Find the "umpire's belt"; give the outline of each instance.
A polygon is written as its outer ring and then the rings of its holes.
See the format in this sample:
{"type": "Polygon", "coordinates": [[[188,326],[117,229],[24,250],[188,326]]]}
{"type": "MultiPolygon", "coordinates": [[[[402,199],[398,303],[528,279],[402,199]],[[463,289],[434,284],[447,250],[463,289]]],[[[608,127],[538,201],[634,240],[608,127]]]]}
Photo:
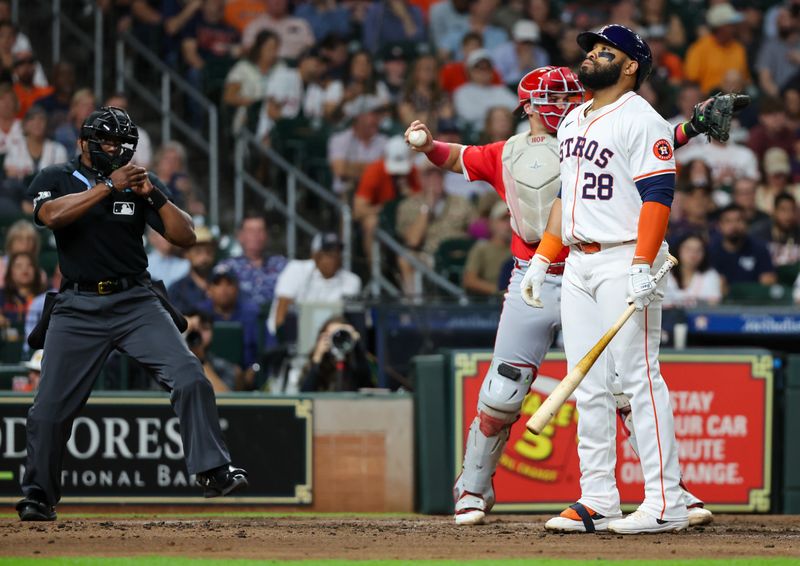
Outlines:
{"type": "Polygon", "coordinates": [[[107,295],[123,291],[135,286],[140,285],[140,277],[122,277],[124,278],[110,279],[89,282],[65,280],[61,290],[69,289],[80,292],[94,293],[101,295],[107,295]]]}

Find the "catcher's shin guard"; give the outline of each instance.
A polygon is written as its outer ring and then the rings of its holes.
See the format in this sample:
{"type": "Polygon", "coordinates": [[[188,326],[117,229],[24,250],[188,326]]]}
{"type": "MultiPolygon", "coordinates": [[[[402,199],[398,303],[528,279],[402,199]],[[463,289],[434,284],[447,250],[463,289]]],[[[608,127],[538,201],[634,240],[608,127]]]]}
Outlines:
{"type": "Polygon", "coordinates": [[[467,440],[462,472],[454,488],[454,497],[457,502],[465,492],[481,496],[488,512],[494,502],[494,493],[492,487],[492,477],[509,436],[510,427],[518,419],[523,401],[529,390],[536,373],[536,368],[515,366],[494,359],[484,379],[480,393],[478,405],[478,415],[471,424],[467,440]]]}

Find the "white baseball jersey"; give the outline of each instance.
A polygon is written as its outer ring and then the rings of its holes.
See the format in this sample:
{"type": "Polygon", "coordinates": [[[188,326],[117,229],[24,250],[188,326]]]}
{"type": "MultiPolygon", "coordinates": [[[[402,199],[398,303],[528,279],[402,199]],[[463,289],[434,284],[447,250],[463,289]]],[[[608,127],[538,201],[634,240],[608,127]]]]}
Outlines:
{"type": "Polygon", "coordinates": [[[666,174],[675,174],[676,168],[673,153],[673,131],[669,124],[644,99],[633,92],[628,92],[613,103],[585,114],[592,101],[582,104],[567,115],[558,130],[562,208],[562,241],[568,244],[582,242],[615,243],[631,241],[637,238],[639,215],[643,201],[636,183],[642,188],[642,181],[666,174]]]}

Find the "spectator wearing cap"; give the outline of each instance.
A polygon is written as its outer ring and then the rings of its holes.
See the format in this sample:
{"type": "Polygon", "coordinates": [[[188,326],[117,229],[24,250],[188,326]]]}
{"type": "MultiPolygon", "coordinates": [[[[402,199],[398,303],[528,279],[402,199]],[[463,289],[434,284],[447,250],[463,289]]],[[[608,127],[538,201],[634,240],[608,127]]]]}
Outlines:
{"type": "Polygon", "coordinates": [[[379,133],[380,107],[375,102],[368,99],[362,99],[362,105],[352,123],[350,127],[331,136],[328,142],[328,159],[334,176],[333,189],[335,193],[343,195],[354,189],[364,170],[369,164],[383,157],[384,151],[388,137],[379,133]]]}
{"type": "Polygon", "coordinates": [[[508,34],[504,29],[490,24],[499,3],[499,0],[469,0],[468,19],[462,24],[454,27],[442,41],[442,47],[454,60],[461,60],[464,56],[460,48],[463,36],[472,30],[482,35],[484,48],[490,52],[508,40],[508,34]]]}
{"type": "Polygon", "coordinates": [[[374,161],[366,167],[357,187],[353,202],[353,220],[360,223],[365,258],[370,259],[373,239],[378,225],[380,212],[386,202],[418,192],[420,188],[418,173],[412,163],[412,154],[402,136],[396,136],[387,141],[385,158],[374,161]]]}
{"type": "MultiPolygon", "coordinates": [[[[766,242],[768,247],[773,264],[777,268],[800,267],[800,223],[798,219],[798,209],[795,197],[787,193],[780,193],[775,198],[770,222],[762,224],[760,228],[751,230],[751,235],[766,242]]],[[[794,277],[787,281],[782,281],[783,284],[792,285],[794,277]]]]}
{"type": "Polygon", "coordinates": [[[780,96],[781,91],[788,86],[789,82],[800,73],[800,17],[796,16],[786,7],[780,7],[776,23],[777,27],[777,37],[767,38],[760,47],[755,65],[759,84],[764,93],[774,97],[780,96]]]}
{"type": "MultiPolygon", "coordinates": [[[[449,62],[442,67],[439,76],[439,81],[443,90],[451,96],[457,88],[468,82],[469,78],[468,70],[466,62],[472,52],[483,47],[483,40],[482,35],[476,32],[469,32],[463,36],[461,47],[464,57],[462,60],[449,62]]],[[[492,84],[501,85],[502,81],[498,72],[493,68],[492,84]]]]}
{"type": "Polygon", "coordinates": [[[276,121],[283,119],[295,119],[302,116],[308,119],[323,118],[325,106],[329,102],[321,82],[325,72],[325,64],[316,51],[311,50],[303,53],[300,57],[296,68],[280,65],[270,76],[266,86],[265,101],[257,129],[257,135],[261,138],[267,137],[276,121]]]}
{"type": "Polygon", "coordinates": [[[289,10],[288,0],[264,0],[266,12],[253,19],[244,29],[242,34],[244,47],[247,48],[252,45],[260,32],[266,30],[276,33],[280,39],[280,46],[279,57],[286,59],[295,60],[303,53],[312,48],[315,43],[315,37],[310,25],[305,19],[290,15],[289,10]]]}
{"type": "Polygon", "coordinates": [[[786,151],[778,147],[772,147],[766,151],[762,162],[764,171],[764,182],[758,187],[756,195],[756,202],[758,209],[770,215],[773,211],[776,197],[782,193],[788,193],[796,199],[800,199],[800,185],[790,183],[791,179],[791,169],[790,158],[786,151]]]}
{"type": "Polygon", "coordinates": [[[403,42],[424,42],[427,36],[423,15],[420,9],[406,0],[388,0],[372,3],[367,10],[362,27],[362,43],[365,49],[374,54],[378,53],[382,46],[390,43],[403,42]]]}
{"type": "Polygon", "coordinates": [[[320,303],[336,303],[348,298],[357,296],[361,291],[362,285],[361,279],[355,274],[342,268],[342,243],[337,234],[330,232],[316,234],[311,243],[311,259],[290,261],[279,278],[276,286],[275,299],[270,313],[269,326],[271,332],[277,333],[285,321],[290,306],[309,302],[320,303]]]}
{"type": "Polygon", "coordinates": [[[27,382],[22,381],[22,386],[15,387],[14,390],[20,392],[33,392],[37,391],[40,383],[42,365],[44,350],[40,349],[33,352],[30,359],[21,365],[28,369],[27,382]]]}
{"type": "Polygon", "coordinates": [[[399,103],[408,78],[409,66],[409,60],[414,59],[417,54],[415,50],[407,43],[386,43],[380,50],[379,55],[381,70],[381,76],[389,91],[390,98],[393,104],[399,103]]]}
{"type": "Polygon", "coordinates": [[[412,68],[406,80],[398,108],[398,115],[400,123],[410,123],[416,119],[428,124],[436,124],[441,119],[450,119],[454,117],[454,111],[450,98],[442,89],[438,80],[438,64],[436,58],[430,54],[419,56],[412,64],[412,68]]]}
{"type": "Polygon", "coordinates": [[[149,243],[152,249],[147,255],[148,263],[148,270],[153,280],[162,280],[166,288],[188,274],[190,270],[190,262],[186,259],[180,256],[180,248],[171,243],[154,229],[148,227],[147,235],[149,243]]]}
{"type": "Polygon", "coordinates": [[[508,85],[516,85],[523,76],[532,69],[549,65],[549,55],[539,44],[541,36],[539,26],[531,20],[517,20],[512,29],[512,39],[496,47],[491,53],[494,68],[499,72],[504,83],[508,85]]]}
{"type": "MultiPolygon", "coordinates": [[[[217,265],[211,272],[208,288],[208,299],[199,305],[199,310],[209,312],[214,322],[237,322],[241,324],[243,335],[242,366],[248,368],[257,361],[259,349],[259,309],[255,304],[240,295],[239,280],[233,269],[225,265],[217,265]]],[[[267,342],[271,342],[271,337],[267,337],[267,342]]]]}
{"type": "Polygon", "coordinates": [[[725,73],[730,69],[738,70],[749,83],[749,74],[746,50],[742,43],[737,39],[737,29],[743,18],[741,14],[735,10],[731,4],[722,3],[713,5],[706,13],[706,22],[711,31],[694,42],[688,49],[685,61],[684,71],[687,79],[699,83],[704,93],[709,93],[711,89],[721,84],[725,73]]]}
{"type": "Polygon", "coordinates": [[[263,215],[254,212],[246,213],[237,230],[237,239],[242,251],[242,256],[228,258],[219,264],[229,268],[236,274],[244,298],[253,303],[260,309],[264,309],[273,301],[277,279],[287,264],[286,258],[281,255],[272,255],[268,254],[269,237],[267,221],[263,215]]]}
{"type": "MultiPolygon", "coordinates": [[[[402,200],[397,211],[397,232],[405,245],[416,254],[418,258],[429,266],[433,266],[433,257],[441,242],[447,239],[466,237],[468,229],[475,215],[473,207],[462,197],[446,194],[444,190],[444,172],[425,159],[416,162],[420,172],[421,192],[402,200]]],[[[404,292],[411,297],[422,291],[415,286],[415,268],[406,260],[398,257],[398,263],[402,278],[404,292]]]]}
{"type": "Polygon", "coordinates": [[[210,230],[204,226],[199,226],[195,228],[196,238],[195,243],[185,250],[184,254],[190,265],[190,269],[188,274],[172,283],[168,288],[168,294],[171,302],[180,312],[184,313],[198,309],[201,304],[207,300],[208,282],[215,260],[217,244],[210,230]]]}
{"type": "Polygon", "coordinates": [[[506,87],[492,84],[493,68],[489,52],[483,49],[479,49],[472,52],[467,60],[467,66],[469,70],[469,81],[457,89],[454,94],[454,105],[457,118],[473,131],[479,132],[483,126],[486,115],[490,108],[497,106],[506,107],[513,111],[518,104],[517,99],[506,87]]]}
{"type": "Polygon", "coordinates": [[[497,283],[502,267],[511,256],[510,247],[512,233],[508,208],[505,202],[497,201],[490,212],[489,220],[490,238],[486,240],[480,240],[474,244],[468,253],[463,275],[463,286],[466,291],[472,294],[489,296],[498,294],[498,288],[497,283]]]}
{"type": "Polygon", "coordinates": [[[301,18],[308,22],[318,44],[333,36],[341,38],[350,38],[352,31],[351,12],[345,5],[327,0],[309,0],[296,6],[294,10],[294,16],[301,18]]]}
{"type": "Polygon", "coordinates": [[[788,153],[793,151],[795,141],[798,139],[796,134],[789,126],[782,100],[778,98],[765,97],[760,100],[759,105],[758,123],[750,130],[748,145],[756,154],[759,159],[763,159],[766,151],[772,147],[779,147],[788,153]]]}
{"type": "Polygon", "coordinates": [[[30,108],[40,99],[53,93],[53,87],[49,86],[37,86],[34,81],[37,62],[33,52],[18,52],[13,54],[13,60],[14,70],[13,74],[14,84],[14,90],[19,102],[17,117],[22,119],[30,108]]]}

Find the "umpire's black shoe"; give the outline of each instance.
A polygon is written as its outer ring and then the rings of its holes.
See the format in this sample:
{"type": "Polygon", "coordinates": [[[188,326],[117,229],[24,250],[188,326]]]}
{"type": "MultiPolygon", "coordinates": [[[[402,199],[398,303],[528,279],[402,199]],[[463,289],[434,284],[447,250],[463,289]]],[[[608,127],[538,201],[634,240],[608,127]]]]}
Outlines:
{"type": "Polygon", "coordinates": [[[236,491],[246,488],[248,484],[246,471],[240,468],[236,468],[230,465],[226,465],[197,474],[196,478],[197,484],[204,488],[204,498],[210,498],[228,495],[236,491]]]}
{"type": "Polygon", "coordinates": [[[28,497],[19,501],[16,506],[19,516],[22,521],[55,521],[57,517],[55,507],[33,498],[28,497]]]}

